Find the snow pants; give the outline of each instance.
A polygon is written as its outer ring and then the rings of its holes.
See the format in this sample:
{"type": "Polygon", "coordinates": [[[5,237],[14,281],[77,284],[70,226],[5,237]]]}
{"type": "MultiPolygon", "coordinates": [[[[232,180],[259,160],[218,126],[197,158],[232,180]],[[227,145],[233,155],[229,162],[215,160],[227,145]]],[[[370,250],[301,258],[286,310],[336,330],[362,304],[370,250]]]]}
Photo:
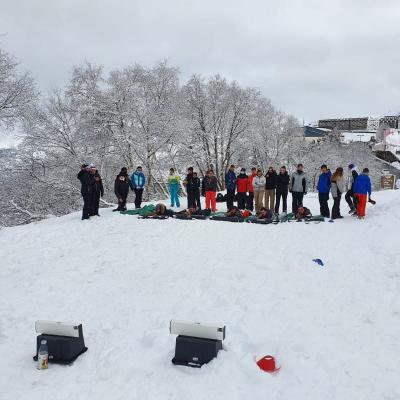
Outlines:
{"type": "Polygon", "coordinates": [[[360,217],[365,217],[365,213],[367,200],[367,194],[360,194],[356,193],[355,195],[357,199],[357,215],[360,217]]]}
{"type": "Polygon", "coordinates": [[[195,193],[194,193],[193,189],[188,189],[187,192],[187,208],[196,207],[195,193]]]}
{"type": "Polygon", "coordinates": [[[134,189],[135,195],[135,208],[141,208],[142,198],[143,193],[144,189],[142,188],[136,188],[134,189]]]}
{"type": "Polygon", "coordinates": [[[275,209],[275,213],[279,213],[280,201],[282,197],[283,204],[282,209],[284,213],[287,213],[287,203],[288,189],[284,190],[276,190],[276,198],[275,209]]]}
{"type": "Polygon", "coordinates": [[[212,191],[206,191],[205,196],[206,196],[206,200],[205,205],[206,209],[211,209],[213,213],[214,212],[216,211],[216,192],[212,191]]]}
{"type": "Polygon", "coordinates": [[[251,211],[255,210],[254,209],[254,192],[249,192],[247,199],[247,204],[246,208],[251,211]]]}
{"type": "Polygon", "coordinates": [[[227,206],[227,210],[228,210],[232,209],[234,205],[235,193],[235,189],[227,189],[227,201],[226,199],[227,206]]]}
{"type": "Polygon", "coordinates": [[[331,215],[332,219],[335,219],[341,216],[340,211],[341,193],[336,197],[334,199],[334,204],[332,209],[332,213],[331,215]]]}
{"type": "Polygon", "coordinates": [[[200,192],[200,191],[197,187],[194,191],[193,189],[193,194],[195,205],[197,209],[201,210],[200,192]]]}
{"type": "Polygon", "coordinates": [[[127,196],[120,196],[118,199],[118,206],[117,210],[120,211],[126,211],[126,206],[127,196]]]}
{"type": "Polygon", "coordinates": [[[89,219],[91,212],[92,214],[93,208],[93,194],[91,193],[85,193],[87,194],[82,194],[84,204],[83,207],[82,216],[82,220],[87,219],[89,219]]]}
{"type": "Polygon", "coordinates": [[[172,184],[174,185],[170,185],[169,190],[170,190],[171,202],[171,207],[174,207],[176,204],[176,207],[180,207],[180,203],[178,194],[179,192],[180,186],[177,184],[172,184]]]}
{"type": "Polygon", "coordinates": [[[264,190],[260,190],[262,191],[254,191],[255,204],[255,208],[256,212],[260,212],[259,211],[264,205],[264,190]]]}
{"type": "Polygon", "coordinates": [[[352,190],[351,189],[347,191],[345,195],[345,199],[348,204],[350,209],[352,209],[356,206],[355,203],[355,196],[352,190]]]}
{"type": "Polygon", "coordinates": [[[304,193],[302,192],[292,192],[292,212],[294,215],[297,211],[299,206],[303,205],[303,201],[304,193]]]}
{"type": "Polygon", "coordinates": [[[245,191],[244,193],[240,192],[240,194],[238,191],[237,196],[237,201],[238,207],[240,210],[244,210],[246,207],[246,202],[247,194],[245,191]]]}
{"type": "Polygon", "coordinates": [[[318,196],[319,198],[320,210],[320,214],[325,217],[328,218],[330,218],[330,212],[328,204],[329,196],[329,192],[325,193],[323,193],[319,192],[318,196]]]}
{"type": "Polygon", "coordinates": [[[265,192],[265,207],[273,212],[274,212],[275,206],[275,198],[276,190],[274,189],[266,189],[265,192]]]}
{"type": "Polygon", "coordinates": [[[90,215],[92,216],[99,215],[99,207],[100,197],[100,193],[95,193],[93,197],[92,208],[90,215]]]}

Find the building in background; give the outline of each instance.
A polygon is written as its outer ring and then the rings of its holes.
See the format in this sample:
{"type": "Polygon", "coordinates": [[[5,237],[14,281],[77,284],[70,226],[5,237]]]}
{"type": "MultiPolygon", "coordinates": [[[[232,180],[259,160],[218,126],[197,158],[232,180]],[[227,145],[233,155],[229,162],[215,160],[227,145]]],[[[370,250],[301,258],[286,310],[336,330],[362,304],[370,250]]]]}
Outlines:
{"type": "Polygon", "coordinates": [[[318,128],[323,128],[327,129],[332,130],[336,129],[340,131],[366,130],[368,125],[368,117],[363,117],[359,118],[354,118],[332,119],[326,119],[318,121],[318,128]]]}
{"type": "Polygon", "coordinates": [[[385,116],[381,118],[380,119],[380,125],[386,125],[385,127],[397,129],[399,128],[399,123],[400,115],[396,115],[398,116],[385,116]]]}
{"type": "Polygon", "coordinates": [[[372,132],[376,132],[378,129],[380,125],[380,118],[376,118],[370,117],[368,118],[367,127],[367,131],[372,132]]]}
{"type": "Polygon", "coordinates": [[[378,118],[370,117],[347,118],[327,119],[323,119],[318,121],[317,126],[319,128],[323,128],[332,130],[336,129],[340,131],[363,131],[370,132],[377,131],[380,125],[385,125],[385,127],[398,129],[399,125],[400,115],[390,115],[378,118]]]}
{"type": "Polygon", "coordinates": [[[326,135],[330,130],[328,129],[322,129],[310,126],[306,126],[302,129],[304,129],[304,138],[307,142],[312,143],[318,143],[322,141],[326,135]]]}

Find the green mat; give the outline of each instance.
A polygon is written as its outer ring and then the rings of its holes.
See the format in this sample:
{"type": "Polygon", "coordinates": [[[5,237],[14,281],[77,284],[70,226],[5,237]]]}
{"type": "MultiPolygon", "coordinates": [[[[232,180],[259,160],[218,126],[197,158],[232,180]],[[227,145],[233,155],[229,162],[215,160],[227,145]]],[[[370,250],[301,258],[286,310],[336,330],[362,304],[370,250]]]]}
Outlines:
{"type": "Polygon", "coordinates": [[[213,216],[224,217],[226,213],[224,212],[214,212],[209,216],[213,216]]]}
{"type": "Polygon", "coordinates": [[[292,220],[294,218],[294,214],[292,213],[287,213],[286,215],[281,218],[279,218],[280,222],[284,222],[292,220]]]}
{"type": "Polygon", "coordinates": [[[147,205],[139,209],[129,210],[125,211],[121,211],[120,214],[129,215],[135,215],[146,216],[154,212],[155,210],[155,206],[153,205],[147,205]]]}
{"type": "MultiPolygon", "coordinates": [[[[310,218],[301,219],[301,221],[308,222],[322,222],[324,221],[324,217],[320,215],[315,215],[317,216],[308,217],[310,218]]],[[[294,214],[292,213],[288,213],[288,214],[280,219],[280,222],[297,221],[294,217],[294,214]]]]}

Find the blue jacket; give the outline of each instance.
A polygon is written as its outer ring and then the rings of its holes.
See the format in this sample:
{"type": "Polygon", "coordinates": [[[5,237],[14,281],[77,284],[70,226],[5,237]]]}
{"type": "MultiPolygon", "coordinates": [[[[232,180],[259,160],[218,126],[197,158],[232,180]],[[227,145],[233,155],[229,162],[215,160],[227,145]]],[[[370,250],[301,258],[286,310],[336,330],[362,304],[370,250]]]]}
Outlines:
{"type": "Polygon", "coordinates": [[[330,170],[325,173],[321,173],[319,177],[317,188],[317,191],[321,193],[329,193],[331,185],[331,178],[332,174],[330,170]]]}
{"type": "Polygon", "coordinates": [[[368,175],[363,173],[361,175],[360,173],[356,179],[354,186],[354,193],[359,194],[367,194],[371,195],[371,181],[368,175]]]}
{"type": "Polygon", "coordinates": [[[231,171],[229,169],[225,176],[225,184],[227,189],[231,190],[235,190],[236,188],[236,175],[234,171],[231,171]]]}
{"type": "Polygon", "coordinates": [[[140,172],[136,171],[131,175],[132,189],[143,189],[145,185],[145,177],[143,173],[144,172],[140,172]]]}

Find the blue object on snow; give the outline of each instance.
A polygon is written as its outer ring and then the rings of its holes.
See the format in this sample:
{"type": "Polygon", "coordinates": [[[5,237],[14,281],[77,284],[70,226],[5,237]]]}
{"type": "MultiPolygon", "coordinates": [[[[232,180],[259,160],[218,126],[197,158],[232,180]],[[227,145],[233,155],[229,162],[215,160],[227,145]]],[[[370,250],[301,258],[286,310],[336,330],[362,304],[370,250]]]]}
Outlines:
{"type": "Polygon", "coordinates": [[[321,259],[317,258],[319,259],[313,259],[312,261],[320,265],[320,266],[324,266],[324,264],[321,259]]]}
{"type": "Polygon", "coordinates": [[[332,223],[336,222],[332,219],[331,218],[328,222],[332,223]]]}

